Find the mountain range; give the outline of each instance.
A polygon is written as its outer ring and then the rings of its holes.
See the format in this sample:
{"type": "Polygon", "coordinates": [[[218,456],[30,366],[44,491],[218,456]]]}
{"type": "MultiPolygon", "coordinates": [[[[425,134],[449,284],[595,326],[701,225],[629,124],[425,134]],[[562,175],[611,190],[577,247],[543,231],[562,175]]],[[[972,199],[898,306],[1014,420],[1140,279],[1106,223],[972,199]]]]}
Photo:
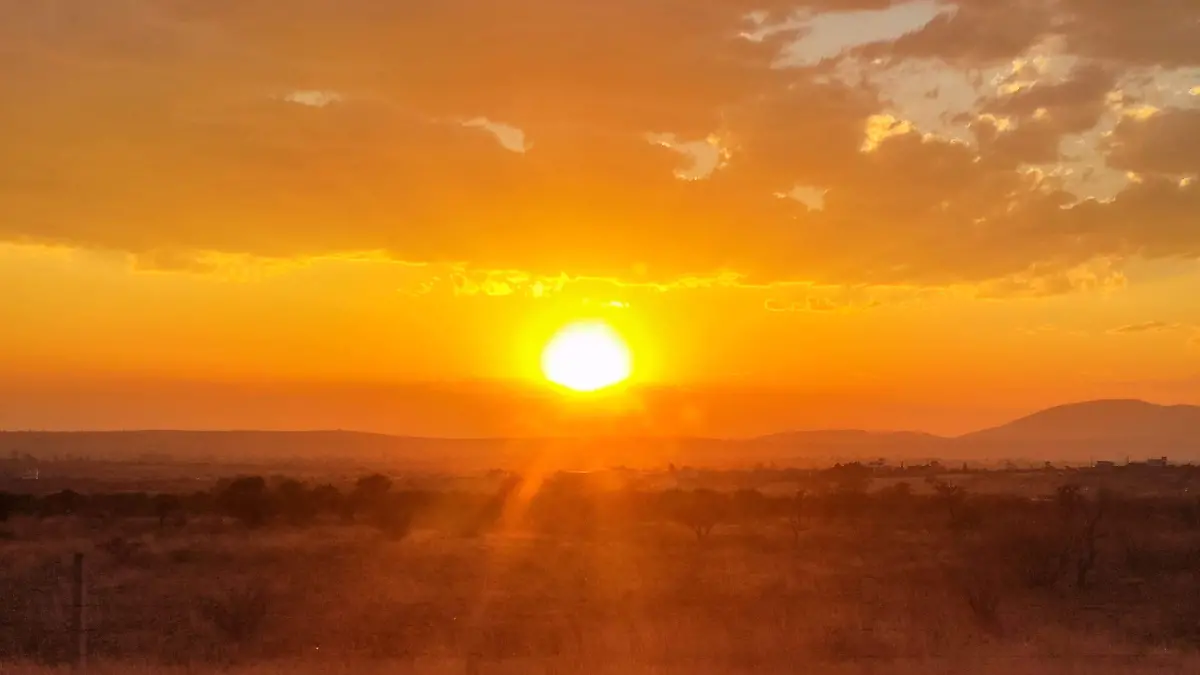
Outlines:
{"type": "Polygon", "coordinates": [[[395,436],[351,431],[230,431],[0,432],[0,458],[16,453],[47,459],[69,457],[123,461],[138,460],[267,463],[322,461],[451,470],[518,467],[537,462],[561,467],[660,466],[666,463],[727,466],[762,463],[799,464],[884,458],[890,461],[952,460],[975,461],[1012,459],[1064,461],[1119,460],[1166,456],[1181,462],[1200,458],[1200,406],[1155,404],[1137,400],[1098,400],[1052,407],[996,427],[953,437],[906,431],[818,430],[787,432],[747,439],[593,437],[589,438],[461,439],[395,436]]]}

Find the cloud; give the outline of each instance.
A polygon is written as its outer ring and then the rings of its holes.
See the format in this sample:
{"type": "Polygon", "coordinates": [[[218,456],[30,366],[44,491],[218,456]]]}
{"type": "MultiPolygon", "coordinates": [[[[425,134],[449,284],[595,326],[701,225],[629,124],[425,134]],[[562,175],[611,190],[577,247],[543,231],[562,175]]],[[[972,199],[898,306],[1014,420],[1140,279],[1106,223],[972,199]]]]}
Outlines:
{"type": "Polygon", "coordinates": [[[1137,4],[1108,2],[1104,0],[1063,0],[1064,14],[1060,25],[1071,49],[1085,57],[1109,59],[1128,64],[1172,67],[1200,65],[1200,43],[1197,39],[1197,27],[1200,23],[1200,5],[1184,0],[1151,0],[1137,4]]]}
{"type": "Polygon", "coordinates": [[[343,101],[344,97],[340,94],[332,91],[312,90],[296,90],[283,95],[282,99],[287,102],[311,107],[322,108],[343,101]]]}
{"type": "Polygon", "coordinates": [[[988,101],[983,106],[986,115],[1006,120],[1012,131],[993,125],[997,132],[984,132],[984,138],[993,153],[1009,155],[1015,163],[1054,163],[1059,156],[1061,141],[1065,135],[1082,133],[1095,128],[1107,110],[1106,98],[1118,80],[1112,71],[1098,64],[1087,64],[1076,67],[1063,82],[1043,85],[1035,79],[1030,85],[988,101]]]}
{"type": "Polygon", "coordinates": [[[1162,113],[1140,117],[1127,117],[1120,122],[1109,141],[1109,163],[1117,168],[1138,173],[1180,175],[1200,173],[1200,110],[1171,110],[1162,113]]]}
{"type": "Polygon", "coordinates": [[[899,119],[889,114],[880,114],[867,117],[864,132],[864,138],[860,147],[861,152],[875,152],[883,142],[889,138],[896,136],[901,136],[913,132],[914,127],[911,122],[899,119]]]}
{"type": "Polygon", "coordinates": [[[713,133],[701,140],[683,141],[670,133],[651,133],[645,138],[652,144],[671,149],[687,158],[688,166],[675,169],[674,175],[681,180],[701,180],[707,178],[727,163],[730,155],[729,149],[723,146],[722,140],[713,133]]]}
{"type": "Polygon", "coordinates": [[[1115,328],[1108,332],[1115,334],[1132,334],[1169,331],[1176,330],[1182,327],[1180,324],[1157,321],[1146,322],[1126,325],[1115,328]]]}
{"type": "Polygon", "coordinates": [[[159,249],[139,252],[131,256],[131,266],[135,271],[152,272],[172,272],[209,273],[215,272],[219,267],[212,261],[202,254],[191,251],[167,250],[159,249]]]}
{"type": "Polygon", "coordinates": [[[1044,297],[1076,292],[1111,292],[1125,287],[1127,279],[1123,272],[1108,265],[1084,265],[1068,269],[1040,269],[1035,267],[1028,271],[978,285],[977,296],[985,299],[1030,298],[1044,297]]]}
{"type": "Polygon", "coordinates": [[[526,141],[524,131],[511,125],[493,121],[481,117],[462,122],[464,127],[484,129],[492,134],[503,148],[518,153],[523,153],[530,148],[526,141]]]}
{"type": "Polygon", "coordinates": [[[951,5],[954,10],[942,13],[921,29],[903,36],[890,44],[876,46],[875,53],[886,54],[892,58],[937,58],[967,67],[1012,60],[1040,41],[1057,19],[1051,6],[1039,0],[1021,0],[1001,6],[987,0],[965,0],[951,5]]]}
{"type": "Polygon", "coordinates": [[[926,25],[937,16],[950,12],[948,8],[930,0],[909,2],[845,11],[813,12],[803,13],[775,24],[761,24],[754,30],[743,35],[757,42],[770,35],[791,33],[798,36],[785,46],[776,62],[777,67],[811,66],[864,45],[887,43],[926,25]]]}
{"type": "Polygon", "coordinates": [[[809,211],[820,211],[824,209],[825,205],[825,200],[828,190],[804,185],[797,185],[785,192],[777,192],[775,196],[779,198],[792,199],[806,206],[809,211]]]}
{"type": "Polygon", "coordinates": [[[1200,185],[1196,183],[1199,131],[1185,73],[1200,66],[1200,9],[1195,3],[1155,0],[1133,5],[1095,0],[911,3],[876,0],[705,0],[681,19],[672,3],[638,0],[492,3],[464,0],[420,4],[300,0],[285,7],[263,0],[188,3],[148,0],[100,9],[85,0],[53,3],[0,3],[0,85],[13,103],[0,109],[0,238],[129,252],[139,268],[207,270],[186,251],[287,260],[372,249],[392,258],[472,271],[456,286],[462,293],[521,294],[545,278],[600,278],[665,287],[733,276],[746,285],[809,283],[835,286],[976,287],[989,297],[1101,290],[1123,283],[1122,266],[1134,258],[1200,257],[1200,185]],[[870,17],[870,33],[851,36],[849,19],[870,17]]]}

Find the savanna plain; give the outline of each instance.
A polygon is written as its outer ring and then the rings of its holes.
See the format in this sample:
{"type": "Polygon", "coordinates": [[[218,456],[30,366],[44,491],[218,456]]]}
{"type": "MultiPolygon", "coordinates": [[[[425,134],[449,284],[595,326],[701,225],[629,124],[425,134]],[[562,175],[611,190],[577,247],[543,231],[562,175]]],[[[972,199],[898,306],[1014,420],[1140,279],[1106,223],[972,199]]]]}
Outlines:
{"type": "Polygon", "coordinates": [[[1200,664],[1200,504],[1185,487],[1200,477],[1191,467],[951,472],[928,469],[881,471],[852,463],[822,470],[703,471],[687,469],[523,475],[497,471],[466,477],[375,474],[328,484],[282,477],[241,476],[190,492],[7,492],[0,496],[0,672],[22,675],[70,672],[84,636],[90,671],[100,673],[783,673],[1194,673],[1200,664]],[[74,563],[83,553],[86,626],[76,624],[74,563]]]}

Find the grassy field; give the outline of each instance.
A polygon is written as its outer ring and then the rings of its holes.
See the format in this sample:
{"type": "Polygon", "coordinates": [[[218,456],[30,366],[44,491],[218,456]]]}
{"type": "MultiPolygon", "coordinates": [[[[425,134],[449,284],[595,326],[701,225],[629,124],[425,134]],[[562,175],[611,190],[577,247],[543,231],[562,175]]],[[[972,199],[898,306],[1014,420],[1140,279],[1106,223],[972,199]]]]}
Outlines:
{"type": "Polygon", "coordinates": [[[96,672],[371,673],[515,673],[519,672],[650,673],[828,672],[833,673],[1086,673],[1199,672],[1200,619],[1200,529],[1167,514],[1116,508],[1083,540],[1089,520],[1060,522],[1053,508],[964,499],[975,508],[948,521],[935,498],[880,495],[854,508],[814,510],[800,522],[771,515],[723,520],[706,536],[676,520],[632,516],[611,500],[596,505],[588,529],[550,527],[581,503],[508,515],[487,532],[471,536],[422,521],[401,537],[369,525],[325,517],[301,527],[274,520],[253,529],[228,517],[207,516],[165,526],[149,518],[15,517],[5,526],[0,558],[0,673],[60,673],[72,657],[70,564],[73,552],[85,552],[89,584],[90,653],[96,672]],[[1088,554],[1092,564],[1082,577],[1076,568],[1088,554]]]}
{"type": "MultiPolygon", "coordinates": [[[[801,672],[817,675],[1009,675],[1014,672],[1036,675],[1156,675],[1195,673],[1200,663],[1193,659],[1162,657],[1102,661],[1085,659],[999,657],[994,659],[895,661],[884,664],[809,664],[798,660],[752,670],[699,664],[673,667],[621,662],[582,663],[564,659],[531,659],[484,663],[474,666],[463,660],[449,660],[412,663],[383,661],[314,664],[310,662],[285,662],[235,667],[219,671],[227,675],[458,675],[475,672],[484,675],[510,675],[572,673],[592,675],[732,675],[749,672],[771,675],[801,672]]],[[[193,675],[215,672],[207,667],[168,667],[133,664],[102,664],[88,670],[95,675],[193,675]]],[[[9,675],[65,675],[73,669],[10,664],[1,671],[9,675]]]]}

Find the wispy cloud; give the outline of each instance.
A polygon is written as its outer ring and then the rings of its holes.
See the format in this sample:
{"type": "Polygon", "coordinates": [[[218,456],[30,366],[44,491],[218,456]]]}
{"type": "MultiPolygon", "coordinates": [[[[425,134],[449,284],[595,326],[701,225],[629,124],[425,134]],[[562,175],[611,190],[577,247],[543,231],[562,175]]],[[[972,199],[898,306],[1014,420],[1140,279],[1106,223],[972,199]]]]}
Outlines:
{"type": "Polygon", "coordinates": [[[287,102],[310,107],[321,108],[342,102],[345,96],[335,91],[317,90],[294,90],[283,95],[281,99],[287,102]]]}
{"type": "Polygon", "coordinates": [[[1146,322],[1124,325],[1110,330],[1109,332],[1113,334],[1133,334],[1153,332],[1173,331],[1183,328],[1182,324],[1157,321],[1146,322]]]}
{"type": "Polygon", "coordinates": [[[830,190],[804,185],[798,185],[785,192],[778,192],[775,196],[781,198],[792,199],[806,206],[809,211],[822,211],[825,207],[825,198],[830,190]]]}
{"type": "Polygon", "coordinates": [[[717,135],[711,134],[704,139],[688,141],[681,140],[671,133],[654,133],[646,135],[649,143],[671,149],[689,159],[689,166],[676,169],[675,176],[682,180],[701,180],[711,176],[725,165],[731,156],[731,152],[717,135]]]}
{"type": "Polygon", "coordinates": [[[465,127],[482,129],[492,134],[502,147],[515,153],[524,153],[531,148],[526,139],[525,132],[517,127],[507,124],[493,121],[482,117],[461,122],[465,127]]]}

